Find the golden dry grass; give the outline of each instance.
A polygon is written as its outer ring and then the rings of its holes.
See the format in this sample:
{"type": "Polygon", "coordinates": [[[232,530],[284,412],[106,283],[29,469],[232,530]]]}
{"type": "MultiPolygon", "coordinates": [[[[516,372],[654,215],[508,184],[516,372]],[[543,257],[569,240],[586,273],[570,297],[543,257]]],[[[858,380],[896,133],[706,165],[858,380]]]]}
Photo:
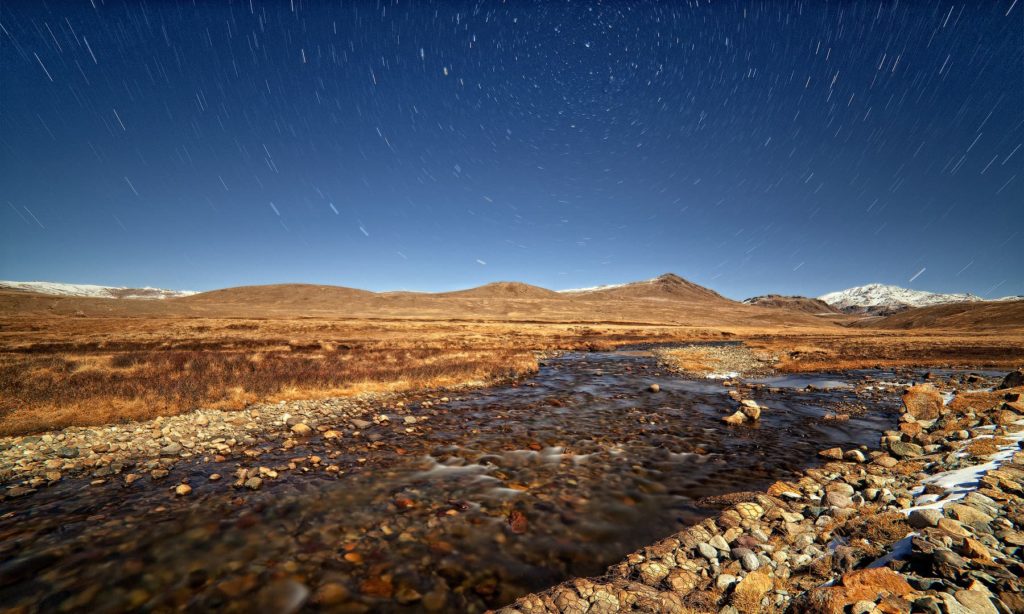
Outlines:
{"type": "Polygon", "coordinates": [[[396,321],[381,322],[298,319],[250,320],[162,318],[53,318],[0,319],[0,434],[20,434],[74,425],[91,425],[172,415],[200,407],[235,409],[254,402],[333,397],[365,393],[481,384],[537,370],[536,353],[562,349],[601,350],[627,343],[709,338],[721,333],[699,329],[671,332],[656,327],[647,329],[619,326],[594,327],[570,325],[506,324],[396,321]]]}
{"type": "MultiPolygon", "coordinates": [[[[835,321],[773,308],[741,305],[677,279],[605,292],[566,296],[516,284],[497,284],[473,291],[431,295],[368,292],[324,286],[273,286],[225,290],[183,299],[143,301],[57,297],[0,291],[0,434],[26,433],[71,425],[90,425],[176,414],[199,407],[238,408],[248,403],[480,383],[536,369],[535,353],[556,350],[605,350],[629,343],[743,340],[754,357],[778,357],[774,367],[785,372],[903,365],[930,366],[1014,367],[1024,363],[1024,329],[973,333],[942,331],[877,331],[841,326],[835,321]]],[[[697,349],[692,367],[708,366],[697,349]]]]}

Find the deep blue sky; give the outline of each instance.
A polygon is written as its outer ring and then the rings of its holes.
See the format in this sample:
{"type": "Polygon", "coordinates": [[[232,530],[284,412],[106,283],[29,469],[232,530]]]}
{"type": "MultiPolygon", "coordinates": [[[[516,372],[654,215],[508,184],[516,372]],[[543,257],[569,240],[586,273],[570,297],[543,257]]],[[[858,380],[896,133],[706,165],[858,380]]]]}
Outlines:
{"type": "Polygon", "coordinates": [[[503,279],[561,288],[634,280],[672,271],[736,298],[770,292],[814,294],[877,281],[936,291],[968,291],[991,296],[1024,293],[1024,2],[803,2],[539,3],[169,2],[7,0],[0,9],[0,278],[197,289],[275,282],[329,283],[375,289],[443,290],[503,279]]]}

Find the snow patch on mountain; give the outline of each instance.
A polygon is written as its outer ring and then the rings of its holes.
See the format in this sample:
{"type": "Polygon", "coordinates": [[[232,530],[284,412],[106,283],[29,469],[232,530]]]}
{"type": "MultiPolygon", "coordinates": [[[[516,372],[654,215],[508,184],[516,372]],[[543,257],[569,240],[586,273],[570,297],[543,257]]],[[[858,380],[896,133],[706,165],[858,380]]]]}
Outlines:
{"type": "Polygon", "coordinates": [[[633,285],[651,283],[657,280],[657,278],[653,278],[653,279],[636,282],[616,284],[608,284],[589,287],[570,289],[556,290],[560,293],[587,293],[623,287],[633,285]]]}
{"type": "MultiPolygon", "coordinates": [[[[904,288],[897,286],[876,283],[821,295],[819,299],[840,310],[850,313],[870,313],[876,315],[886,315],[915,307],[954,303],[977,302],[986,300],[972,293],[961,293],[945,294],[904,288]]],[[[1011,296],[1006,300],[1013,300],[1011,296]]]]}
{"type": "Polygon", "coordinates": [[[34,281],[30,282],[8,281],[0,281],[0,289],[10,289],[59,296],[65,296],[95,298],[156,300],[194,295],[196,291],[170,290],[150,287],[138,288],[117,287],[88,284],[74,284],[34,281]]]}

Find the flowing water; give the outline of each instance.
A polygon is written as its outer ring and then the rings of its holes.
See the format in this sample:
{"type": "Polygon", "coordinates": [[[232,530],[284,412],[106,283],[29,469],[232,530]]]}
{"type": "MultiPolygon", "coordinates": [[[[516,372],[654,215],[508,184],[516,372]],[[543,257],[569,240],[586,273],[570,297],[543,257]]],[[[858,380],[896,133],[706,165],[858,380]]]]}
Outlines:
{"type": "Polygon", "coordinates": [[[643,351],[563,355],[545,362],[537,376],[510,385],[480,390],[438,407],[410,406],[411,415],[428,418],[410,434],[398,423],[377,425],[336,442],[312,438],[289,450],[269,446],[258,459],[232,458],[223,463],[179,462],[166,481],[89,485],[88,480],[64,480],[29,497],[4,503],[0,519],[0,604],[25,604],[40,611],[205,610],[278,611],[317,607],[307,591],[330,584],[320,597],[344,611],[482,611],[572,576],[598,574],[633,550],[671,534],[716,510],[701,499],[736,491],[756,490],[818,462],[816,452],[831,446],[875,445],[882,431],[896,424],[897,391],[860,385],[871,372],[779,379],[744,394],[767,407],[758,425],[728,426],[720,418],[737,407],[721,382],[687,380],[665,372],[643,351]],[[231,488],[230,477],[240,465],[285,469],[289,462],[334,453],[341,472],[286,470],[258,491],[231,488]],[[851,402],[867,408],[844,422],[824,418],[851,402]],[[175,497],[170,488],[186,476],[194,489],[189,497],[175,497]],[[225,481],[209,482],[209,474],[226,475],[225,481]],[[661,385],[659,394],[647,391],[652,382],[661,385]]]}

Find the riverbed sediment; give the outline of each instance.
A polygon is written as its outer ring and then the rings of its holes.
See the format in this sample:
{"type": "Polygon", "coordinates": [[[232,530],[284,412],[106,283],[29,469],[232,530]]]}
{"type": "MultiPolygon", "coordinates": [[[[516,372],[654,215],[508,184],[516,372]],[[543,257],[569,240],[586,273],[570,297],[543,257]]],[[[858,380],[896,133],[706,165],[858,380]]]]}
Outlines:
{"type": "MultiPolygon", "coordinates": [[[[935,454],[922,445],[922,461],[902,458],[887,468],[895,431],[910,444],[932,435],[934,423],[911,436],[897,430],[901,387],[926,376],[921,372],[864,372],[726,382],[684,379],[660,367],[648,352],[638,351],[548,356],[536,377],[493,388],[262,405],[238,412],[199,411],[173,418],[4,439],[0,449],[3,512],[0,516],[0,600],[28,612],[55,609],[214,608],[229,611],[319,609],[327,611],[481,611],[513,603],[521,610],[577,606],[559,584],[559,599],[536,591],[573,577],[595,577],[611,565],[606,585],[618,587],[619,607],[727,608],[742,605],[736,591],[765,575],[784,592],[762,595],[759,608],[787,608],[818,576],[807,575],[838,551],[818,536],[836,534],[835,523],[863,516],[891,524],[889,512],[921,472],[968,461],[950,459],[916,468],[935,454]],[[710,532],[691,554],[708,564],[691,570],[678,546],[655,566],[646,547],[680,530],[710,532]],[[721,421],[745,399],[762,408],[757,419],[733,426],[721,421]],[[842,463],[818,454],[824,446],[839,452],[842,463]],[[834,509],[820,503],[822,494],[831,502],[852,502],[834,509]]],[[[991,374],[937,373],[932,378],[942,391],[992,386],[991,374]]],[[[599,591],[583,596],[576,579],[573,590],[591,612],[613,607],[599,591]]],[[[984,426],[987,414],[975,409],[979,422],[958,424],[968,434],[984,426]]],[[[881,555],[887,541],[874,539],[864,552],[881,555]]],[[[977,455],[991,447],[971,442],[977,455]]]]}
{"type": "Polygon", "coordinates": [[[899,429],[885,433],[874,451],[833,447],[819,452],[828,464],[806,470],[798,479],[775,482],[763,492],[735,493],[723,513],[631,554],[600,577],[571,580],[544,592],[523,597],[498,614],[550,612],[589,613],[629,611],[750,613],[775,612],[876,614],[901,612],[992,613],[1024,611],[1024,486],[1024,408],[1020,388],[1004,385],[970,391],[989,382],[975,375],[913,387],[905,392],[899,429]]]}

